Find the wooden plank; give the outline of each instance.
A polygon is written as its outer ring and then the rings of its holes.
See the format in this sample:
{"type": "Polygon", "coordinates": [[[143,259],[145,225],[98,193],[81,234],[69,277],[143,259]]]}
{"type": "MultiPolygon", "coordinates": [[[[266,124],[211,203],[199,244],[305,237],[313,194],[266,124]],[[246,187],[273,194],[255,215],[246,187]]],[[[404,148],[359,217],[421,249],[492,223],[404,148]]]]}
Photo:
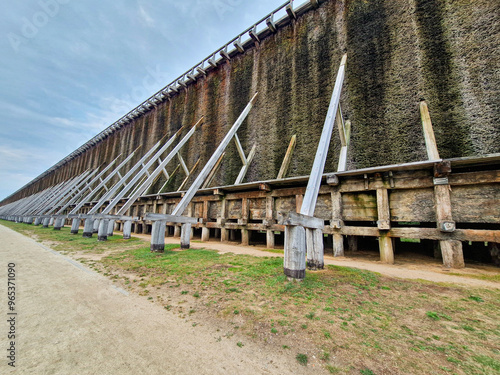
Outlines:
{"type": "Polygon", "coordinates": [[[456,222],[467,223],[491,223],[500,224],[500,185],[495,184],[489,185],[479,185],[457,186],[452,188],[451,192],[451,213],[453,218],[456,222]]]}
{"type": "Polygon", "coordinates": [[[277,212],[277,220],[280,225],[295,226],[301,226],[306,228],[315,229],[324,229],[324,221],[320,219],[310,216],[304,215],[299,213],[291,212],[277,212]]]}
{"type": "Polygon", "coordinates": [[[160,220],[173,223],[191,223],[195,224],[198,223],[198,219],[194,217],[181,216],[175,215],[169,215],[150,213],[146,213],[143,218],[145,220],[157,221],[160,220]]]}
{"type": "MultiPolygon", "coordinates": [[[[436,228],[392,228],[388,233],[389,236],[395,238],[408,238],[419,239],[442,240],[442,241],[449,240],[480,242],[500,242],[500,230],[488,230],[466,229],[458,229],[451,233],[442,232],[436,228]]],[[[355,236],[364,236],[377,237],[379,236],[379,232],[378,228],[372,227],[364,227],[344,226],[341,231],[342,235],[355,236]]]]}
{"type": "Polygon", "coordinates": [[[291,138],[289,145],[284,158],[280,169],[277,178],[278,180],[281,179],[285,178],[288,172],[289,168],[292,158],[293,152],[295,148],[296,144],[296,135],[294,134],[291,138]]]}
{"type": "Polygon", "coordinates": [[[378,219],[377,202],[375,192],[369,192],[367,193],[348,193],[342,194],[342,219],[346,221],[375,221],[378,219]]]}
{"type": "Polygon", "coordinates": [[[500,170],[495,170],[493,171],[486,171],[472,172],[452,174],[449,177],[449,182],[451,186],[468,185],[488,184],[493,183],[500,183],[500,170]]]}
{"type": "Polygon", "coordinates": [[[410,222],[435,222],[436,220],[434,193],[432,189],[415,189],[411,190],[391,190],[390,199],[390,213],[391,221],[410,222]]]}
{"type": "Polygon", "coordinates": [[[445,241],[440,241],[441,252],[442,254],[444,267],[449,268],[464,268],[465,266],[462,247],[462,243],[460,241],[452,240],[445,241]]]}
{"type": "Polygon", "coordinates": [[[421,118],[426,146],[427,155],[429,160],[439,160],[440,158],[434,133],[428,107],[425,101],[421,101],[420,104],[420,108],[421,118]]]}

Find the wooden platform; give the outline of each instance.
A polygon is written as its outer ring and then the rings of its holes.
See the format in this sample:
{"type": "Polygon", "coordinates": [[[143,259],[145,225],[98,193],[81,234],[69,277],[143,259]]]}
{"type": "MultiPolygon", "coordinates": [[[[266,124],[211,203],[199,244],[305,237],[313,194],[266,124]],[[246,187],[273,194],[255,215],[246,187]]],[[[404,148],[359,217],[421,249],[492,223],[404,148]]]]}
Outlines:
{"type": "MultiPolygon", "coordinates": [[[[354,244],[357,237],[378,237],[382,260],[392,264],[394,257],[391,239],[398,238],[440,241],[442,251],[445,245],[456,246],[462,241],[475,242],[488,242],[491,247],[500,242],[500,153],[479,158],[463,158],[431,161],[394,165],[324,175],[314,216],[325,221],[324,236],[333,236],[335,255],[343,255],[344,236],[349,236],[349,243],[354,244]]],[[[284,231],[284,226],[277,224],[277,212],[298,211],[305,192],[307,177],[291,178],[220,187],[200,190],[183,214],[202,219],[193,228],[202,228],[202,239],[208,239],[211,233],[224,241],[237,238],[244,244],[248,244],[251,231],[266,232],[267,248],[275,247],[275,234],[284,231]]],[[[181,198],[182,193],[169,193],[156,196],[143,197],[129,209],[128,215],[141,217],[145,212],[170,214],[181,198]]],[[[135,232],[148,233],[151,222],[140,221],[135,224],[135,232]]],[[[175,224],[167,224],[169,233],[178,236],[181,232],[175,224]]],[[[451,259],[449,265],[456,266],[456,259],[451,259]]],[[[92,206],[86,206],[83,212],[88,211],[92,206]]]]}

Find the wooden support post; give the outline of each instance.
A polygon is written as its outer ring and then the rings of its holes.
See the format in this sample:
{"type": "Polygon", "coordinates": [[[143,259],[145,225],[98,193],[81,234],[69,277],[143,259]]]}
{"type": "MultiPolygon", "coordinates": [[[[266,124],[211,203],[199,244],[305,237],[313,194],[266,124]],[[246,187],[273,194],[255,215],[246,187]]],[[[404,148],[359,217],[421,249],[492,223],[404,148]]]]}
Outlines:
{"type": "Polygon", "coordinates": [[[95,221],[93,218],[89,217],[88,216],[85,220],[84,224],[84,228],[83,232],[82,237],[89,238],[91,238],[93,234],[94,222],[95,221]]]}
{"type": "Polygon", "coordinates": [[[349,251],[353,252],[357,252],[358,250],[358,237],[356,236],[348,236],[347,239],[348,243],[348,247],[349,251]]]}
{"type": "Polygon", "coordinates": [[[64,222],[63,218],[57,217],[54,221],[54,225],[53,229],[56,230],[62,230],[60,229],[64,226],[64,222]]]}
{"type": "Polygon", "coordinates": [[[333,238],[333,253],[334,257],[342,257],[345,255],[344,244],[344,238],[340,233],[340,231],[335,231],[332,236],[333,238]]]}
{"type": "Polygon", "coordinates": [[[228,240],[228,234],[229,234],[228,232],[229,230],[225,228],[222,228],[220,229],[221,233],[221,242],[227,242],[228,240]]]}
{"type": "Polygon", "coordinates": [[[107,234],[109,222],[109,219],[101,219],[100,221],[99,219],[98,236],[98,241],[107,241],[107,234]]]}
{"type": "Polygon", "coordinates": [[[215,175],[220,167],[223,159],[226,153],[224,151],[217,161],[216,165],[214,167],[211,171],[206,180],[202,186],[202,189],[209,187],[215,176],[215,175]]]}
{"type": "Polygon", "coordinates": [[[92,233],[98,233],[98,231],[100,223],[100,219],[95,219],[93,224],[92,233]]]}
{"type": "Polygon", "coordinates": [[[190,247],[191,228],[192,227],[191,223],[183,223],[181,227],[181,249],[189,249],[190,247]]]}
{"type": "Polygon", "coordinates": [[[109,237],[113,236],[114,229],[115,225],[115,220],[109,220],[108,228],[107,232],[107,236],[109,237]]]}
{"type": "Polygon", "coordinates": [[[379,238],[379,246],[381,262],[383,263],[390,264],[394,264],[394,255],[392,238],[387,235],[387,233],[381,232],[379,238]]]}
{"type": "MultiPolygon", "coordinates": [[[[450,187],[448,183],[448,177],[443,178],[435,178],[434,194],[436,206],[436,212],[437,226],[441,232],[448,233],[453,233],[457,229],[452,217],[450,187]]],[[[463,268],[465,267],[462,244],[460,241],[450,240],[440,241],[440,245],[444,267],[449,268],[463,268]]]]}
{"type": "Polygon", "coordinates": [[[267,230],[266,233],[266,247],[269,249],[274,249],[275,247],[275,235],[274,231],[270,230],[267,230]]]}
{"type": "Polygon", "coordinates": [[[210,229],[206,227],[202,227],[202,236],[201,240],[204,242],[208,242],[210,238],[210,229]]]}
{"type": "Polygon", "coordinates": [[[35,220],[34,224],[35,226],[39,226],[42,222],[44,220],[40,217],[36,217],[35,220]]]}
{"type": "Polygon", "coordinates": [[[285,226],[285,240],[284,269],[284,273],[289,279],[302,280],[305,278],[306,263],[306,259],[304,251],[306,245],[305,228],[300,226],[285,226]]]}
{"type": "Polygon", "coordinates": [[[249,231],[246,229],[241,229],[242,242],[240,243],[244,246],[248,246],[249,244],[249,231]]]}
{"type": "Polygon", "coordinates": [[[73,218],[72,222],[71,233],[72,234],[78,234],[79,230],[79,228],[81,220],[78,218],[73,218]]]}
{"type": "Polygon", "coordinates": [[[440,158],[435,137],[431,120],[429,112],[428,107],[425,101],[420,102],[421,121],[422,119],[423,130],[426,146],[427,155],[429,160],[436,160],[440,159],[440,158]]]}
{"type": "Polygon", "coordinates": [[[181,236],[181,227],[179,225],[175,225],[174,228],[174,237],[176,238],[180,238],[181,236]]]}
{"type": "Polygon", "coordinates": [[[42,227],[44,228],[48,228],[50,222],[50,218],[47,217],[43,219],[43,223],[42,227]]]}
{"type": "Polygon", "coordinates": [[[292,158],[293,152],[295,148],[296,144],[296,135],[293,135],[290,142],[284,158],[280,169],[278,174],[277,179],[281,179],[285,178],[288,172],[289,168],[292,158]]]}
{"type": "Polygon", "coordinates": [[[333,240],[333,253],[334,257],[340,257],[345,255],[344,244],[344,238],[340,232],[343,226],[342,213],[342,197],[338,187],[334,187],[331,194],[332,208],[332,216],[331,225],[333,232],[332,238],[333,240]]]}
{"type": "Polygon", "coordinates": [[[166,221],[160,220],[156,220],[158,221],[153,221],[151,236],[151,243],[150,248],[151,252],[164,252],[165,246],[165,239],[166,221]]]}
{"type": "Polygon", "coordinates": [[[126,220],[123,224],[123,239],[126,240],[130,239],[131,237],[132,221],[130,220],[126,220]]]}
{"type": "Polygon", "coordinates": [[[324,268],[324,254],[323,235],[323,231],[320,229],[312,229],[306,228],[306,238],[307,260],[307,265],[308,269],[315,270],[324,268]]]}
{"type": "Polygon", "coordinates": [[[488,244],[489,251],[494,264],[498,266],[500,266],[500,243],[490,242],[488,244]]]}
{"type": "Polygon", "coordinates": [[[451,240],[445,241],[440,241],[441,252],[442,254],[444,267],[449,268],[464,268],[465,266],[463,254],[463,247],[461,241],[451,240]]]}

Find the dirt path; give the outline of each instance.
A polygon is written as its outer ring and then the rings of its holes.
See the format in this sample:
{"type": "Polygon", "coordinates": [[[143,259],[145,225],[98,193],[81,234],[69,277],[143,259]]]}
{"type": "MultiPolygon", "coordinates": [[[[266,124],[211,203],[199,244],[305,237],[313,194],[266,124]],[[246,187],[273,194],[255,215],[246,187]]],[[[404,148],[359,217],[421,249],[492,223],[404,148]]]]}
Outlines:
{"type": "MultiPolygon", "coordinates": [[[[429,261],[414,261],[396,260],[395,265],[390,265],[384,264],[377,260],[361,260],[353,258],[343,257],[336,258],[327,256],[325,258],[325,264],[350,267],[367,270],[380,273],[387,276],[406,279],[420,279],[435,282],[440,282],[457,284],[466,286],[477,287],[495,288],[500,289],[500,283],[466,277],[469,275],[492,275],[500,273],[500,269],[494,266],[488,267],[477,267],[468,265],[465,269],[459,270],[454,270],[444,269],[439,261],[435,260],[429,261]],[[452,275],[449,273],[459,274],[465,276],[452,275]]],[[[191,241],[191,248],[203,248],[216,250],[222,253],[232,252],[230,253],[253,255],[251,256],[284,257],[279,253],[274,253],[263,251],[261,247],[249,246],[242,246],[235,244],[213,241],[202,243],[191,241]]],[[[165,243],[179,243],[179,239],[168,237],[165,243]]],[[[133,235],[143,238],[151,239],[149,235],[133,235]]]]}
{"type": "Polygon", "coordinates": [[[201,324],[196,326],[140,296],[131,295],[115,287],[111,281],[91,271],[80,264],[9,229],[0,225],[0,286],[1,301],[0,314],[3,322],[0,341],[4,354],[7,348],[7,334],[8,328],[6,295],[7,265],[10,261],[16,264],[17,311],[16,338],[16,369],[9,367],[5,354],[0,357],[0,373],[33,374],[121,374],[293,374],[324,373],[324,369],[299,366],[294,357],[295,353],[285,352],[279,348],[252,343],[246,336],[225,338],[212,326],[201,324]],[[240,341],[245,343],[243,347],[236,345],[240,341]]]}

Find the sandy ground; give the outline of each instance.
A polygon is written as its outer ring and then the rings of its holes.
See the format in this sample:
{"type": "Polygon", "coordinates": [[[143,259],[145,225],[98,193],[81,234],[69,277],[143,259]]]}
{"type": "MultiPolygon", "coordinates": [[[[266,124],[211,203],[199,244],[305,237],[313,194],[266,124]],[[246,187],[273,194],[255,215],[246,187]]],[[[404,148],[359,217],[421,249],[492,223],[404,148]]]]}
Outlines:
{"type": "Polygon", "coordinates": [[[202,324],[196,326],[142,297],[131,294],[114,286],[111,281],[88,269],[79,263],[0,225],[0,289],[1,339],[0,374],[101,374],[291,374],[326,373],[322,368],[298,365],[292,353],[283,351],[273,346],[249,342],[248,337],[239,337],[221,338],[215,327],[202,324]],[[16,264],[16,355],[15,368],[9,367],[5,354],[8,348],[7,334],[9,329],[7,311],[7,265],[10,261],[16,264]],[[243,348],[236,345],[239,341],[244,342],[243,348]]]}

